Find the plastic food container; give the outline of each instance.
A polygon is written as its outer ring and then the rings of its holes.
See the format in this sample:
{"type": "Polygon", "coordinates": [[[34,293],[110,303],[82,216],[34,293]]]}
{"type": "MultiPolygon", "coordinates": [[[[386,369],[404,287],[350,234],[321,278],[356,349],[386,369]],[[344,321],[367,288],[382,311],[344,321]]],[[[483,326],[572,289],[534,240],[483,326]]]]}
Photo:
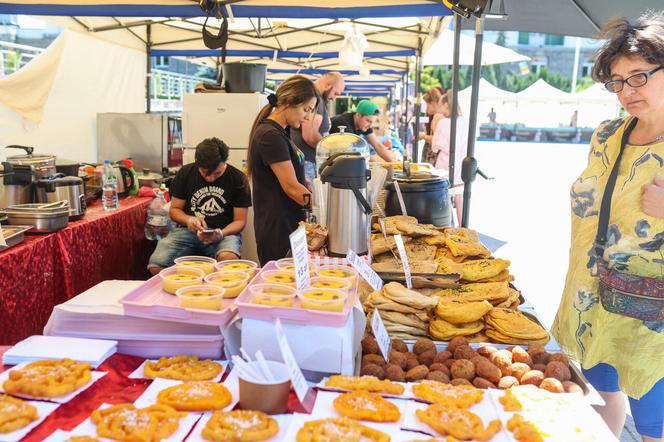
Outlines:
{"type": "Polygon", "coordinates": [[[295,288],[278,284],[255,284],[250,287],[249,290],[252,295],[251,302],[254,304],[258,304],[282,307],[293,307],[296,295],[296,292],[295,288]]]}
{"type": "Polygon", "coordinates": [[[313,310],[319,310],[336,312],[340,312],[343,310],[348,294],[340,290],[315,288],[307,288],[299,294],[300,304],[301,308],[313,310]]]}
{"type": "Polygon", "coordinates": [[[348,279],[337,278],[331,277],[323,277],[319,276],[311,279],[309,284],[311,288],[331,289],[340,290],[346,292],[350,291],[353,285],[353,283],[348,279]]]}
{"type": "Polygon", "coordinates": [[[218,262],[214,259],[209,257],[203,256],[183,256],[185,257],[176,258],[174,262],[178,265],[182,265],[189,266],[201,269],[205,274],[209,274],[215,272],[215,264],[218,262]]]}
{"type": "Polygon", "coordinates": [[[250,278],[249,274],[243,271],[219,271],[205,276],[205,282],[225,289],[224,298],[236,298],[247,285],[250,278]]]}
{"type": "Polygon", "coordinates": [[[221,310],[222,300],[224,296],[225,289],[221,287],[213,285],[196,285],[178,289],[176,295],[179,299],[179,306],[185,308],[191,308],[207,310],[221,310]]]}
{"type": "Polygon", "coordinates": [[[357,277],[357,272],[352,268],[348,266],[342,265],[325,265],[320,267],[319,266],[317,273],[319,277],[323,277],[344,279],[348,280],[352,285],[357,277]]]}
{"type": "MultiPolygon", "coordinates": [[[[293,258],[284,258],[276,261],[275,263],[278,269],[293,272],[295,271],[295,267],[294,263],[293,258]]],[[[310,270],[310,277],[314,276],[316,272],[316,266],[314,262],[310,260],[309,268],[310,270]]]]}
{"type": "Polygon", "coordinates": [[[173,294],[180,288],[202,284],[205,273],[199,268],[191,266],[177,265],[162,270],[159,274],[162,280],[162,287],[164,291],[173,294]]]}
{"type": "Polygon", "coordinates": [[[295,272],[286,270],[269,270],[261,273],[261,276],[264,282],[268,283],[277,284],[282,284],[287,285],[292,287],[296,287],[295,272]]]}
{"type": "Polygon", "coordinates": [[[216,263],[215,267],[216,271],[241,271],[245,272],[249,274],[251,279],[257,273],[258,269],[258,264],[252,261],[246,260],[225,260],[216,263]]]}

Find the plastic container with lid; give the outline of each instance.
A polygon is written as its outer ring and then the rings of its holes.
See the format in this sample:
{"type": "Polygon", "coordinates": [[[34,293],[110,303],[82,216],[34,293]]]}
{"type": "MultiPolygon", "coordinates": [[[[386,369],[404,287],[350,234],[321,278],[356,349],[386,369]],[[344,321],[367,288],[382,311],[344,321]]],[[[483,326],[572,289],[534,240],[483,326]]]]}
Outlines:
{"type": "Polygon", "coordinates": [[[311,279],[309,284],[311,288],[316,288],[329,289],[340,290],[346,292],[350,291],[353,286],[353,282],[347,278],[325,277],[318,276],[311,279]]]}
{"type": "Polygon", "coordinates": [[[296,283],[295,272],[290,270],[280,270],[267,270],[262,272],[260,276],[264,282],[268,283],[277,284],[281,284],[293,287],[296,287],[296,283]]]}
{"type": "Polygon", "coordinates": [[[215,266],[216,271],[242,271],[246,273],[250,274],[250,277],[254,277],[258,270],[258,263],[248,260],[242,260],[238,259],[236,260],[226,260],[217,262],[215,266]]]}
{"type": "Polygon", "coordinates": [[[202,284],[205,274],[201,269],[192,266],[176,265],[162,270],[159,274],[162,280],[162,289],[168,293],[175,294],[178,289],[185,287],[198,285],[202,284]]]}
{"type": "Polygon", "coordinates": [[[183,265],[197,268],[201,270],[206,274],[214,273],[215,269],[215,264],[218,262],[213,258],[205,256],[184,256],[177,258],[174,260],[177,265],[183,265]]]}
{"type": "MultiPolygon", "coordinates": [[[[291,272],[295,272],[295,267],[294,263],[293,258],[284,258],[274,262],[279,270],[283,270],[291,272]]],[[[314,276],[316,272],[316,266],[314,262],[310,260],[309,266],[310,272],[310,277],[314,276]]]]}
{"type": "Polygon", "coordinates": [[[337,312],[341,312],[344,308],[348,293],[340,290],[317,288],[308,288],[299,293],[298,296],[300,300],[300,306],[304,309],[317,310],[337,312]]]}
{"type": "Polygon", "coordinates": [[[293,307],[296,296],[296,292],[295,288],[278,284],[257,284],[250,286],[249,290],[252,296],[251,299],[251,303],[258,304],[281,307],[293,307]]]}
{"type": "Polygon", "coordinates": [[[193,285],[195,286],[184,287],[177,290],[176,295],[178,297],[180,307],[187,308],[191,308],[207,310],[221,310],[222,300],[225,294],[225,288],[214,285],[193,285]]]}
{"type": "Polygon", "coordinates": [[[234,298],[238,296],[247,285],[251,276],[243,271],[219,271],[210,274],[205,277],[205,281],[209,284],[224,288],[225,291],[224,298],[234,298]]]}
{"type": "Polygon", "coordinates": [[[337,278],[341,279],[348,280],[351,284],[355,282],[357,276],[357,272],[351,267],[343,265],[325,265],[319,267],[317,272],[319,277],[333,278],[337,278]]]}

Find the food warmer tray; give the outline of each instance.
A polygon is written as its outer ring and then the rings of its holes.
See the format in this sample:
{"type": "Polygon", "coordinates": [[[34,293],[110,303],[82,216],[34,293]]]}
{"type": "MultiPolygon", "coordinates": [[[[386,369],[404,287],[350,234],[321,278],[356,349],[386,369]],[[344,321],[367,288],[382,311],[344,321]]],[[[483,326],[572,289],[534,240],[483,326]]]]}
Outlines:
{"type": "Polygon", "coordinates": [[[21,243],[24,239],[24,233],[29,230],[33,228],[33,226],[18,225],[16,226],[8,226],[2,227],[3,234],[5,235],[5,241],[7,245],[5,246],[0,245],[0,252],[5,250],[17,244],[21,243]]]}

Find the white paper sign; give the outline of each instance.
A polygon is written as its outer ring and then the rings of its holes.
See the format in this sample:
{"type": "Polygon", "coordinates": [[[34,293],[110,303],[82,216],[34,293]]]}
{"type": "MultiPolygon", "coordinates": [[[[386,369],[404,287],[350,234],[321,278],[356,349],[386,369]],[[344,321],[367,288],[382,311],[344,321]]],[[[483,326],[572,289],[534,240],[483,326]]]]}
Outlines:
{"type": "Polygon", "coordinates": [[[407,285],[408,289],[412,289],[412,285],[411,274],[407,256],[403,241],[401,235],[393,235],[399,252],[403,267],[407,285]]]}
{"type": "Polygon", "coordinates": [[[347,253],[346,260],[350,263],[375,291],[381,291],[383,286],[383,282],[379,275],[370,267],[370,265],[361,258],[353,251],[349,249],[347,253]]]}
{"type": "Polygon", "coordinates": [[[388,360],[391,348],[391,340],[380,315],[378,308],[375,308],[372,315],[372,321],[371,325],[373,334],[377,342],[381,352],[386,361],[388,360]]]}
{"type": "Polygon", "coordinates": [[[306,396],[309,390],[309,386],[305,379],[299,366],[292,352],[279,318],[277,318],[275,322],[276,333],[282,356],[285,364],[286,364],[294,389],[299,400],[303,405],[306,396]]]}
{"type": "Polygon", "coordinates": [[[306,235],[306,231],[302,226],[289,235],[295,269],[296,285],[298,290],[302,290],[308,286],[310,281],[309,259],[306,235]]]}
{"type": "Polygon", "coordinates": [[[379,222],[381,229],[383,235],[385,239],[387,239],[387,235],[386,228],[384,221],[384,218],[380,217],[382,218],[379,218],[379,222]]]}
{"type": "Polygon", "coordinates": [[[402,215],[407,216],[407,213],[404,200],[402,195],[398,181],[394,180],[394,186],[396,191],[398,200],[401,208],[402,215]]]}

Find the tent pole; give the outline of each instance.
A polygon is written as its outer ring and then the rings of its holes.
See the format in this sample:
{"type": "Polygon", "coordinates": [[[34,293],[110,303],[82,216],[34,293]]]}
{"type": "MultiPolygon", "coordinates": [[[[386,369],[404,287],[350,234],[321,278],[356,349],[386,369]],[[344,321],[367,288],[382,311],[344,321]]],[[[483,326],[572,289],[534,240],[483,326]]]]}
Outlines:
{"type": "Polygon", "coordinates": [[[400,116],[398,123],[398,127],[403,128],[403,132],[402,141],[404,148],[405,152],[407,152],[406,115],[405,106],[404,104],[406,100],[406,79],[408,75],[409,69],[407,66],[406,72],[402,80],[401,96],[401,100],[399,105],[401,109],[400,116]]]}
{"type": "Polygon", "coordinates": [[[146,113],[151,113],[152,78],[151,59],[151,48],[152,44],[151,35],[151,24],[148,24],[146,28],[146,113]]]}
{"type": "MultiPolygon", "coordinates": [[[[456,164],[455,163],[456,138],[457,128],[457,118],[459,82],[459,69],[460,47],[460,39],[462,23],[462,17],[455,13],[454,32],[454,41],[452,73],[452,97],[451,110],[450,145],[449,176],[450,190],[456,183],[454,181],[456,164]]],[[[459,224],[462,221],[458,220],[459,224]]]]}
{"type": "Polygon", "coordinates": [[[412,158],[414,162],[420,162],[419,155],[419,135],[420,123],[421,101],[420,87],[421,83],[422,60],[422,43],[420,38],[420,43],[418,46],[416,57],[415,99],[414,110],[415,122],[414,133],[412,158]]]}
{"type": "MultiPolygon", "coordinates": [[[[406,73],[405,82],[405,87],[404,91],[405,91],[403,104],[404,108],[403,114],[404,118],[404,148],[406,153],[408,154],[407,143],[408,145],[408,137],[409,119],[408,115],[409,109],[408,103],[409,87],[410,67],[410,63],[409,61],[406,73]]],[[[412,154],[412,146],[411,150],[410,154],[412,154]]]]}
{"type": "Polygon", "coordinates": [[[478,104],[479,92],[479,85],[481,70],[482,47],[483,39],[483,18],[477,18],[475,27],[476,35],[475,49],[472,82],[472,88],[471,103],[469,119],[467,155],[463,162],[462,169],[462,178],[464,182],[464,196],[462,218],[462,227],[468,227],[469,223],[469,217],[471,193],[471,187],[478,171],[476,159],[474,157],[478,104]]]}

